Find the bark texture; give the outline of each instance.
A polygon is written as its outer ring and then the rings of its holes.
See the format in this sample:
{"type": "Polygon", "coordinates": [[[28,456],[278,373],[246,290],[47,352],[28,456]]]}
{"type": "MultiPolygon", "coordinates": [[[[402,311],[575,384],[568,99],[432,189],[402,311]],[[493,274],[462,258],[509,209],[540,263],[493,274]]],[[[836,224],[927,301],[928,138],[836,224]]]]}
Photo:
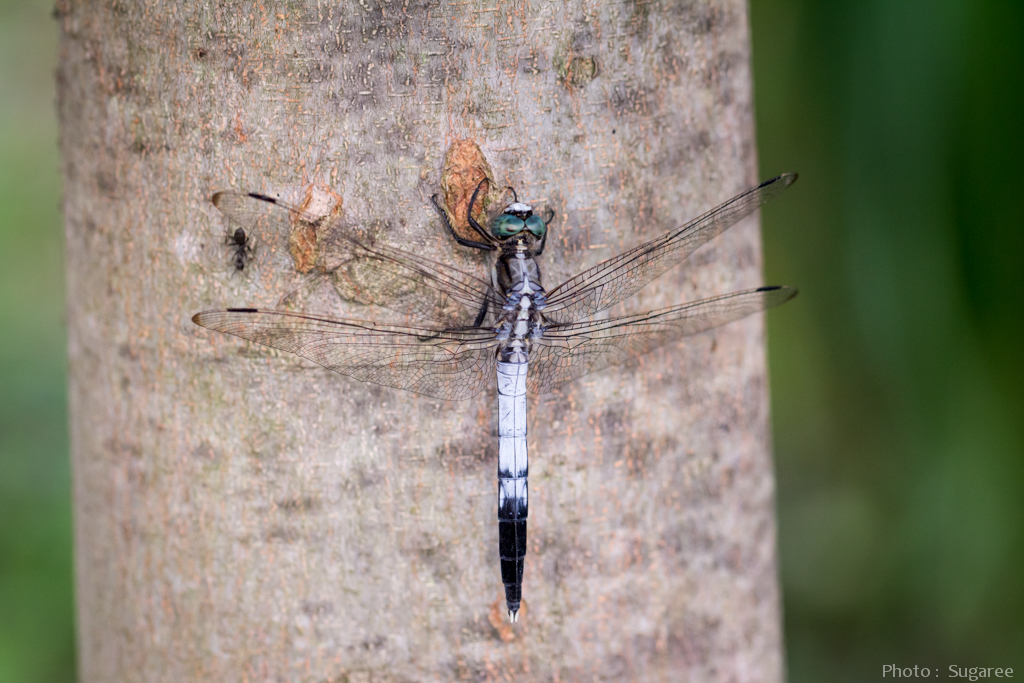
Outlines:
{"type": "MultiPolygon", "coordinates": [[[[402,247],[481,273],[487,259],[451,246],[428,200],[441,189],[445,155],[455,141],[473,141],[498,183],[514,185],[523,199],[557,211],[543,265],[546,287],[683,222],[756,182],[747,10],[743,0],[614,2],[442,2],[411,0],[61,2],[60,110],[65,171],[70,376],[81,676],[82,681],[366,681],[505,680],[780,681],[782,668],[762,319],[747,320],[578,381],[557,393],[530,398],[531,502],[524,612],[514,630],[504,624],[496,540],[496,402],[493,390],[473,402],[449,403],[355,382],[301,360],[195,327],[189,317],[201,309],[245,305],[270,307],[305,278],[287,256],[258,243],[253,266],[238,274],[222,241],[226,224],[208,200],[214,190],[236,187],[278,194],[316,183],[341,196],[344,223],[402,247]]],[[[635,312],[761,284],[757,221],[748,220],[612,313],[635,312]]],[[[357,319],[384,313],[313,290],[308,305],[357,319]]]]}

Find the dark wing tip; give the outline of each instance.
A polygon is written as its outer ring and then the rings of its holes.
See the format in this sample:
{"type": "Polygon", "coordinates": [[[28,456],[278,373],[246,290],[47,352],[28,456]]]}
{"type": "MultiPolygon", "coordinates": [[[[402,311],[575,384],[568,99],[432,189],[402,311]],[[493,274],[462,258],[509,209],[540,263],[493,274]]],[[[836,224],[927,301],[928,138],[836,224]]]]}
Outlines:
{"type": "Polygon", "coordinates": [[[763,182],[758,187],[758,189],[766,187],[782,180],[783,187],[787,187],[791,185],[798,179],[798,173],[784,173],[763,182]]]}
{"type": "Polygon", "coordinates": [[[276,198],[253,192],[242,192],[240,193],[228,190],[223,191],[218,191],[211,196],[211,201],[219,210],[229,196],[239,196],[248,197],[274,204],[279,204],[276,198]]]}
{"type": "Polygon", "coordinates": [[[766,286],[757,288],[757,292],[774,293],[769,298],[770,303],[767,307],[772,307],[780,305],[787,302],[792,299],[798,294],[798,290],[794,288],[786,286],[766,286]]]}
{"type": "Polygon", "coordinates": [[[255,308],[229,308],[225,311],[233,313],[255,313],[260,312],[255,308]]]}

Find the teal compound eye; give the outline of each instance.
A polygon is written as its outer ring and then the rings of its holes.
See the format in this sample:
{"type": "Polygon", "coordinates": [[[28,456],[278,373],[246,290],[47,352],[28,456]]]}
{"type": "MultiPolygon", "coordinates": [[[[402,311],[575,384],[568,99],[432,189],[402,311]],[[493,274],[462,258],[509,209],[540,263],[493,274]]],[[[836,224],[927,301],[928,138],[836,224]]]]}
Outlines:
{"type": "Polygon", "coordinates": [[[547,226],[539,216],[531,215],[525,221],[525,229],[539,239],[543,239],[546,232],[547,226]]]}
{"type": "Polygon", "coordinates": [[[491,233],[498,239],[506,239],[521,232],[527,224],[524,220],[514,215],[506,213],[502,213],[494,219],[491,225],[491,233]]]}

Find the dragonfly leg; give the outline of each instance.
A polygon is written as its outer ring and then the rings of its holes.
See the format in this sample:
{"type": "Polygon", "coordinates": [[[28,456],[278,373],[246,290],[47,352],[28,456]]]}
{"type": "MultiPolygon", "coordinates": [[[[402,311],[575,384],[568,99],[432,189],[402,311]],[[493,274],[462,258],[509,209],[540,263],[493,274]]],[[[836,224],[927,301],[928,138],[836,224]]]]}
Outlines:
{"type": "MultiPolygon", "coordinates": [[[[432,195],[431,201],[441,216],[445,227],[456,242],[462,246],[491,251],[496,249],[495,245],[466,239],[459,236],[454,230],[448,219],[447,214],[437,201],[437,195],[432,195]]],[[[474,221],[470,217],[471,225],[474,221]]]]}
{"type": "Polygon", "coordinates": [[[549,206],[546,211],[546,218],[542,218],[542,220],[547,227],[553,220],[555,216],[555,210],[549,206]]]}
{"type": "Polygon", "coordinates": [[[468,221],[471,227],[486,240],[490,240],[493,238],[487,232],[476,220],[473,216],[473,209],[479,192],[484,183],[489,181],[486,177],[480,181],[480,182],[475,189],[470,201],[467,214],[468,221]]]}
{"type": "Polygon", "coordinates": [[[481,326],[483,322],[486,317],[488,310],[488,301],[484,300],[479,311],[477,316],[473,324],[473,327],[477,328],[481,326]]]}
{"type": "Polygon", "coordinates": [[[533,254],[534,257],[540,256],[543,252],[546,245],[546,241],[549,231],[545,230],[539,246],[537,250],[533,254]]]}
{"type": "MultiPolygon", "coordinates": [[[[553,208],[547,206],[546,213],[546,217],[542,218],[542,220],[547,228],[555,217],[555,212],[553,208]]],[[[546,229],[545,231],[538,249],[534,255],[539,256],[543,253],[546,243],[546,239],[548,235],[548,231],[546,229]]]]}

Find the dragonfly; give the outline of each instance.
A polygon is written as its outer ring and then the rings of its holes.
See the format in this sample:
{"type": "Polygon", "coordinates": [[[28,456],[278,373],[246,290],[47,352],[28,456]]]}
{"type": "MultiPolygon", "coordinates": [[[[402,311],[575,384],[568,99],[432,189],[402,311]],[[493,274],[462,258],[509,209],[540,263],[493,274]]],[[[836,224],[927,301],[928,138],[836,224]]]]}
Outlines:
{"type": "MultiPolygon", "coordinates": [[[[546,393],[585,375],[613,366],[675,341],[785,303],[797,294],[794,288],[768,285],[632,315],[598,318],[592,317],[629,297],[792,184],[797,174],[784,174],[753,187],[687,223],[583,271],[549,290],[543,286],[539,261],[546,245],[553,211],[543,217],[516,197],[484,226],[475,218],[474,205],[484,180],[472,195],[468,213],[473,240],[457,234],[435,196],[432,200],[449,234],[460,245],[496,253],[489,280],[394,247],[367,243],[343,230],[325,230],[322,270],[340,290],[414,317],[412,324],[395,324],[271,309],[231,308],[199,312],[192,319],[197,325],[300,356],[353,379],[447,400],[471,400],[490,384],[496,382],[498,410],[498,521],[500,574],[510,623],[518,622],[527,545],[528,490],[527,393],[546,393]]],[[[257,193],[228,191],[215,194],[212,201],[231,222],[244,224],[269,211],[289,220],[314,224],[321,219],[276,198],[257,193]]]]}

